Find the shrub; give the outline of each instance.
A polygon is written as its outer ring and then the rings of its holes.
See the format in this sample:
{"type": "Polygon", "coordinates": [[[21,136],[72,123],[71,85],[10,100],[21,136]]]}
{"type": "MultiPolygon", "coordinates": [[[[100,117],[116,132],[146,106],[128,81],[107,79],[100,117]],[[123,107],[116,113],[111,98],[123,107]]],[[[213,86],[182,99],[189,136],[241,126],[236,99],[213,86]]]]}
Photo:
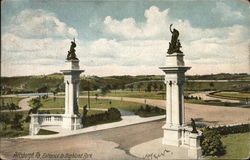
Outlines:
{"type": "Polygon", "coordinates": [[[111,121],[116,121],[121,119],[121,114],[119,110],[115,108],[109,108],[106,112],[93,115],[89,116],[83,117],[83,124],[88,126],[88,125],[92,124],[96,124],[100,122],[111,121]]]}
{"type": "Polygon", "coordinates": [[[224,135],[230,134],[241,133],[250,132],[250,125],[248,124],[240,124],[242,125],[228,126],[223,126],[215,128],[211,128],[211,130],[214,130],[218,132],[219,134],[224,135]]]}
{"type": "Polygon", "coordinates": [[[225,148],[222,143],[221,140],[221,136],[218,132],[213,130],[209,128],[205,128],[207,129],[204,129],[202,134],[201,141],[202,154],[208,156],[214,156],[221,155],[225,153],[225,148]]]}
{"type": "Polygon", "coordinates": [[[108,112],[108,116],[109,120],[117,120],[121,118],[121,114],[119,110],[115,108],[109,108],[107,114],[108,112]]]}

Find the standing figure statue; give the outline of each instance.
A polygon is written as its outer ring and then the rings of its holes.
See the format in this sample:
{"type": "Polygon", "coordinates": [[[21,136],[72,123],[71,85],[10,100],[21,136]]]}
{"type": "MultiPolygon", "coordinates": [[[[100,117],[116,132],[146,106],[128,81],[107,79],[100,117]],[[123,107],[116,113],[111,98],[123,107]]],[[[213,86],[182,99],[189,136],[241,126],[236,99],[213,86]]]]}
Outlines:
{"type": "Polygon", "coordinates": [[[68,51],[68,54],[66,60],[78,60],[78,58],[76,56],[75,50],[76,52],[75,48],[76,46],[75,39],[74,37],[73,41],[71,41],[70,51],[68,51]]]}
{"type": "Polygon", "coordinates": [[[195,122],[193,118],[191,118],[191,123],[192,129],[191,133],[198,133],[198,131],[197,131],[195,122]]]}
{"type": "Polygon", "coordinates": [[[169,42],[169,48],[167,53],[169,54],[173,54],[174,52],[178,53],[182,53],[181,49],[180,51],[181,45],[181,44],[178,38],[179,36],[179,31],[174,28],[172,32],[171,26],[172,28],[172,23],[170,26],[170,32],[172,33],[171,42],[169,42]]]}

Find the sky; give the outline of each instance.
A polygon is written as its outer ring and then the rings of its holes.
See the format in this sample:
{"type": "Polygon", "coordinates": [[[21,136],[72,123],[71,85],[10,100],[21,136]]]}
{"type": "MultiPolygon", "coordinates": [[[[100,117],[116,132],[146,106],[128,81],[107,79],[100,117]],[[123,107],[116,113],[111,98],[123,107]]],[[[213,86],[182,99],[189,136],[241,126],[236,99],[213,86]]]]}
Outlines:
{"type": "Polygon", "coordinates": [[[165,74],[158,68],[165,65],[166,61],[166,54],[171,36],[169,29],[170,24],[180,32],[179,38],[182,45],[181,49],[185,55],[185,65],[193,67],[187,73],[188,75],[226,73],[250,73],[250,34],[249,30],[250,22],[250,5],[247,1],[233,0],[171,0],[167,1],[159,0],[110,0],[106,1],[62,0],[6,0],[1,2],[1,76],[10,76],[40,75],[58,72],[65,67],[65,59],[70,47],[70,43],[74,37],[77,45],[76,50],[77,57],[80,59],[80,67],[85,70],[84,75],[110,76],[113,75],[154,75],[165,74]]]}

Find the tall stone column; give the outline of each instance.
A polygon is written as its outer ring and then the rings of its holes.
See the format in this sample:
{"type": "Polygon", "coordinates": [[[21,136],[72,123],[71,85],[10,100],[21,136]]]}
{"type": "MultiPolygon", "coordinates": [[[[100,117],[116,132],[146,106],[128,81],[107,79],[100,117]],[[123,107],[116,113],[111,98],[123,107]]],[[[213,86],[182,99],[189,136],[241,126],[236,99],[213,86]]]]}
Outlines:
{"type": "Polygon", "coordinates": [[[192,67],[185,67],[183,58],[184,54],[182,53],[171,53],[173,54],[168,54],[166,57],[166,66],[164,67],[159,67],[165,72],[166,94],[166,123],[163,127],[164,132],[163,143],[164,144],[168,145],[179,146],[181,145],[181,141],[183,126],[185,122],[184,121],[185,109],[184,102],[183,89],[183,85],[185,81],[185,72],[191,68],[192,67]]]}
{"type": "Polygon", "coordinates": [[[62,127],[65,128],[73,130],[74,129],[81,128],[80,119],[80,117],[78,113],[78,102],[79,92],[80,78],[80,74],[85,71],[84,70],[80,70],[79,64],[79,60],[67,60],[66,63],[66,68],[63,70],[60,71],[64,74],[65,92],[65,111],[63,119],[63,123],[62,127]]]}

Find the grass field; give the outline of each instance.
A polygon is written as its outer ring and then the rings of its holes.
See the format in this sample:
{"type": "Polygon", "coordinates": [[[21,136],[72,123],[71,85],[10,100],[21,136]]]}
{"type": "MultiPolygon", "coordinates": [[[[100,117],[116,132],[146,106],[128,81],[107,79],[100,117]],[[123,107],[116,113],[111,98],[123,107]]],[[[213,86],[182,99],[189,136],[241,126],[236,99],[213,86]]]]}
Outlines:
{"type": "Polygon", "coordinates": [[[19,102],[23,99],[25,98],[22,97],[1,97],[0,100],[0,105],[3,106],[3,102],[6,106],[7,102],[9,104],[13,103],[17,105],[18,105],[19,102]]]}
{"type": "MultiPolygon", "coordinates": [[[[122,91],[118,90],[120,91],[112,91],[104,95],[103,95],[98,91],[90,91],[90,96],[95,96],[97,93],[99,96],[103,96],[120,97],[124,97],[141,98],[152,99],[165,100],[166,96],[166,92],[164,91],[153,91],[149,92],[141,91],[122,91]]],[[[195,93],[192,91],[187,91],[183,94],[186,96],[192,93],[195,93]]],[[[87,92],[81,92],[81,95],[87,96],[87,92]]]]}
{"type": "Polygon", "coordinates": [[[250,139],[250,134],[249,132],[247,133],[230,134],[225,136],[224,137],[223,135],[221,139],[223,144],[226,146],[226,152],[224,155],[217,157],[209,157],[209,159],[246,159],[249,157],[250,145],[249,143],[250,139]]]}
{"type": "MultiPolygon", "coordinates": [[[[128,111],[134,112],[138,110],[142,104],[133,102],[129,102],[114,100],[103,100],[97,99],[99,100],[94,99],[90,99],[90,108],[110,108],[112,107],[128,111]]],[[[44,99],[40,102],[43,104],[42,109],[57,108],[64,108],[64,98],[57,98],[54,100],[53,98],[49,97],[48,99],[44,99]]],[[[80,98],[79,101],[79,108],[82,109],[83,107],[84,106],[88,104],[87,102],[87,98],[80,98]]]]}

